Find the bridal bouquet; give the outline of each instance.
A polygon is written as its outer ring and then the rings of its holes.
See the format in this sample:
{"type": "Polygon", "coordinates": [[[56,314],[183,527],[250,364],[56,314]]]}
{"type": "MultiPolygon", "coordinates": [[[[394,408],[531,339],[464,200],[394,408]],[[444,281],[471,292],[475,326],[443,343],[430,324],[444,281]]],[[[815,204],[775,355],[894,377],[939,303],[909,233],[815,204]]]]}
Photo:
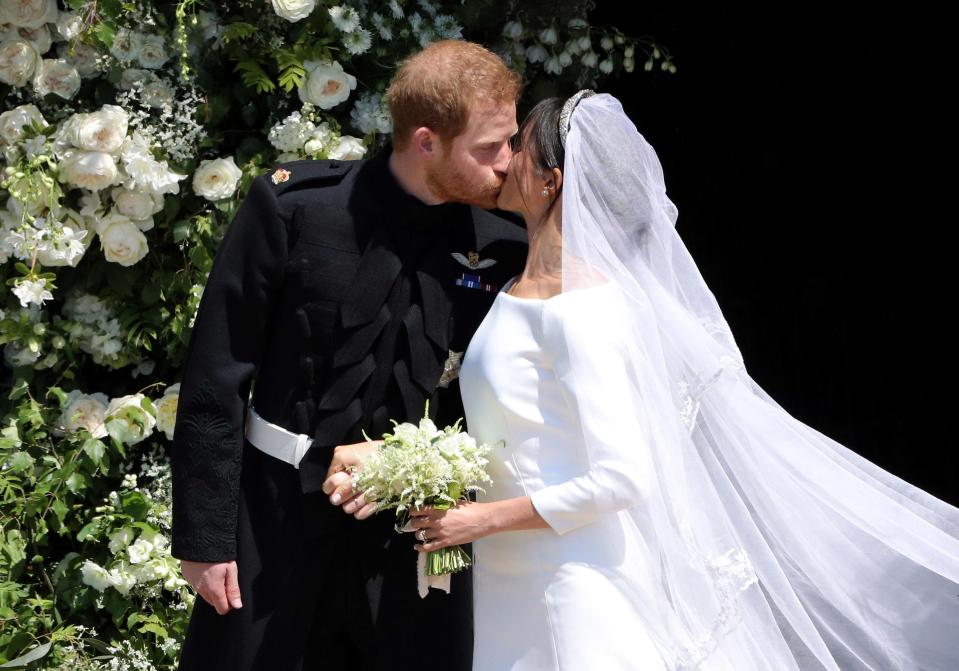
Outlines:
{"type": "MultiPolygon", "coordinates": [[[[400,424],[392,420],[395,432],[383,434],[384,443],[364,460],[361,470],[353,473],[353,488],[362,491],[366,500],[376,502],[378,510],[395,509],[398,521],[396,527],[397,532],[409,531],[409,509],[430,506],[439,509],[448,509],[467,497],[469,491],[481,490],[480,483],[493,484],[485,469],[490,446],[477,443],[475,439],[460,429],[461,418],[452,426],[439,430],[429,418],[427,401],[426,413],[417,426],[409,422],[400,424]]],[[[449,593],[449,575],[470,566],[472,560],[459,545],[420,554],[418,570],[421,596],[425,596],[427,585],[438,586],[449,593]],[[436,576],[442,576],[443,580],[432,580],[436,576]]]]}

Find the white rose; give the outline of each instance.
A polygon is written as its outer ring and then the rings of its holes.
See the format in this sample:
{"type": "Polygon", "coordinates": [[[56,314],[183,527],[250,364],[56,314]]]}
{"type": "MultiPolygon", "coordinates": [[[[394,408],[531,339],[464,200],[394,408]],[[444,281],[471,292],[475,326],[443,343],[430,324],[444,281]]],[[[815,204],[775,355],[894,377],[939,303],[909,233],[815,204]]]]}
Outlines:
{"type": "MultiPolygon", "coordinates": [[[[132,444],[140,442],[152,434],[155,423],[153,415],[142,408],[140,404],[144,397],[143,393],[137,393],[116,398],[110,401],[106,413],[106,423],[108,432],[123,443],[132,444]]],[[[138,229],[131,225],[133,231],[142,236],[138,229]]]]}
{"type": "Polygon", "coordinates": [[[138,68],[128,68],[122,71],[118,87],[123,90],[130,90],[136,82],[141,82],[145,85],[157,79],[157,75],[149,70],[138,68]]]}
{"type": "Polygon", "coordinates": [[[23,134],[23,128],[35,121],[42,127],[47,128],[48,124],[37,107],[32,104],[25,104],[0,114],[0,139],[6,143],[12,145],[18,142],[23,134]]]}
{"type": "Polygon", "coordinates": [[[282,18],[290,22],[295,22],[307,17],[314,9],[316,5],[316,0],[271,0],[273,8],[276,14],[282,18]]]}
{"type": "Polygon", "coordinates": [[[36,93],[41,97],[51,93],[66,99],[70,99],[76,94],[80,87],[80,76],[74,65],[64,59],[43,59],[34,73],[33,82],[36,93]]]}
{"type": "Polygon", "coordinates": [[[99,51],[94,47],[86,43],[78,41],[64,42],[58,46],[58,53],[60,58],[64,59],[73,64],[82,78],[87,78],[96,75],[100,70],[98,63],[99,51]]]}
{"type": "Polygon", "coordinates": [[[105,589],[113,584],[107,571],[96,563],[86,559],[81,566],[82,582],[101,592],[105,589]]]}
{"type": "MultiPolygon", "coordinates": [[[[99,235],[104,255],[107,261],[114,262],[127,267],[133,265],[146,256],[149,251],[148,241],[138,226],[127,218],[123,216],[123,220],[115,221],[105,226],[99,235]]],[[[151,430],[153,421],[151,416],[151,430]]]]}
{"type": "Polygon", "coordinates": [[[356,88],[356,78],[352,75],[345,73],[340,62],[304,61],[304,66],[307,71],[307,76],[297,91],[302,102],[311,103],[322,109],[329,109],[348,99],[351,91],[356,88]]]}
{"type": "Polygon", "coordinates": [[[144,38],[142,34],[131,30],[127,28],[119,28],[115,34],[110,49],[110,53],[122,63],[128,63],[138,57],[143,43],[144,38]]]}
{"type": "Polygon", "coordinates": [[[170,58],[165,49],[164,38],[160,35],[146,35],[142,39],[138,56],[140,65],[149,69],[156,69],[161,67],[170,58]]]}
{"type": "Polygon", "coordinates": [[[173,102],[174,96],[173,89],[164,81],[156,77],[154,80],[144,85],[141,98],[144,104],[154,109],[158,109],[173,102]]]}
{"type": "Polygon", "coordinates": [[[36,72],[40,63],[41,57],[32,43],[21,38],[0,43],[0,81],[15,87],[21,87],[27,84],[36,72]]]}
{"type": "Polygon", "coordinates": [[[0,0],[0,23],[8,22],[18,26],[30,28],[37,28],[48,22],[57,22],[58,12],[56,0],[0,0]]]}
{"type": "Polygon", "coordinates": [[[102,393],[84,394],[78,390],[72,390],[67,397],[67,402],[59,419],[59,425],[67,432],[73,433],[83,429],[87,430],[94,438],[102,438],[108,436],[104,423],[107,405],[109,401],[108,397],[102,393]]]}
{"type": "Polygon", "coordinates": [[[162,195],[136,190],[132,190],[121,187],[115,187],[111,193],[117,211],[135,221],[142,221],[151,219],[153,215],[162,210],[164,204],[162,195]]]}
{"type": "Polygon", "coordinates": [[[11,38],[16,39],[24,39],[31,42],[40,54],[45,54],[50,48],[52,44],[52,37],[49,29],[45,24],[36,28],[28,28],[20,27],[11,32],[11,38]]]}
{"type": "Polygon", "coordinates": [[[129,119],[128,113],[119,106],[106,104],[97,112],[76,114],[68,122],[68,130],[67,137],[72,144],[80,149],[110,153],[116,153],[122,146],[127,134],[129,119]]]}
{"type": "Polygon", "coordinates": [[[69,150],[60,163],[59,177],[60,181],[70,183],[81,188],[97,191],[117,183],[118,171],[114,158],[108,153],[94,151],[76,150],[69,150]]]}
{"type": "Polygon", "coordinates": [[[177,411],[179,394],[180,383],[177,383],[167,388],[161,398],[154,402],[156,410],[156,429],[164,432],[168,440],[173,440],[176,415],[177,411]]]}
{"type": "Polygon", "coordinates": [[[153,545],[141,536],[134,543],[127,547],[127,551],[131,564],[139,564],[148,560],[153,550],[153,545]]]}
{"type": "Polygon", "coordinates": [[[203,160],[195,172],[192,184],[195,193],[211,201],[221,200],[232,196],[242,175],[241,171],[236,165],[233,156],[231,156],[226,158],[210,159],[203,160]]]}
{"type": "Polygon", "coordinates": [[[56,22],[56,28],[62,40],[71,40],[78,36],[81,32],[84,24],[83,17],[77,12],[60,12],[56,22]]]}
{"type": "Polygon", "coordinates": [[[328,158],[339,160],[355,160],[360,159],[366,154],[366,148],[360,138],[349,136],[342,136],[335,147],[329,151],[328,158]]]}

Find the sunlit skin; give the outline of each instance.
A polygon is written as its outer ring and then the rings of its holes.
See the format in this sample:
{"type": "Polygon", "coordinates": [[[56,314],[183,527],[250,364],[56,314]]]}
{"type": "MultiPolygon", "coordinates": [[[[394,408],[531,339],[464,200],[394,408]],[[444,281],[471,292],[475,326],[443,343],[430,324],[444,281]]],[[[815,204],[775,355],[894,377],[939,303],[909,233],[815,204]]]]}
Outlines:
{"type": "MultiPolygon", "coordinates": [[[[530,244],[527,262],[522,274],[511,287],[509,293],[518,297],[547,299],[561,292],[561,202],[558,194],[562,181],[562,170],[545,170],[538,169],[523,146],[522,137],[512,151],[507,174],[495,205],[501,209],[516,212],[523,216],[527,226],[530,244]]],[[[420,543],[414,547],[417,551],[426,552],[454,545],[468,543],[492,534],[507,531],[548,528],[547,524],[536,510],[528,496],[483,503],[466,501],[449,510],[437,510],[431,507],[411,511],[411,524],[420,543]]],[[[332,475],[330,492],[338,480],[344,483],[344,492],[340,499],[345,512],[363,520],[376,511],[375,502],[367,502],[361,493],[346,501],[342,497],[351,494],[346,473],[332,475]]],[[[372,449],[371,445],[363,451],[364,456],[372,449]]]]}

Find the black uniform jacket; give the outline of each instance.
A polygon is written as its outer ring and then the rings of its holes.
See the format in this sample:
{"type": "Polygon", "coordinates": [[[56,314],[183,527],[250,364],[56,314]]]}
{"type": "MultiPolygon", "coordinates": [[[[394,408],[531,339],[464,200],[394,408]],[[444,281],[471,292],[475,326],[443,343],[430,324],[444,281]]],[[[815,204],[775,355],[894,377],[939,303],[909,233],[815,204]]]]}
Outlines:
{"type": "Polygon", "coordinates": [[[243,449],[254,449],[243,438],[248,401],[265,419],[315,440],[298,469],[307,521],[304,533],[320,535],[354,527],[342,510],[331,505],[321,488],[335,445],[364,441],[362,429],[373,439],[394,428],[389,420],[417,422],[429,398],[429,414],[440,427],[464,415],[457,380],[443,375],[447,360],[453,365],[491,305],[499,287],[523,270],[527,248],[526,230],[514,216],[453,202],[429,206],[404,191],[388,169],[389,148],[363,161],[293,161],[256,178],[219,247],[198,310],[185,359],[171,455],[173,482],[172,556],[197,561],[222,561],[236,558],[236,524],[243,449]]]}

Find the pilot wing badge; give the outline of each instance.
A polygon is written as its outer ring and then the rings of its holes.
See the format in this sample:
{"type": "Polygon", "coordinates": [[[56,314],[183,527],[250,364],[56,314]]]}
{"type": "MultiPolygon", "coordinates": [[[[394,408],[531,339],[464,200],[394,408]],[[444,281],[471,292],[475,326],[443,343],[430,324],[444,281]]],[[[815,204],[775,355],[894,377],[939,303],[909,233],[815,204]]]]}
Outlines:
{"type": "Polygon", "coordinates": [[[458,252],[453,252],[452,255],[459,263],[473,270],[484,269],[496,264],[497,261],[489,258],[481,260],[478,251],[470,250],[467,257],[458,252]]]}

